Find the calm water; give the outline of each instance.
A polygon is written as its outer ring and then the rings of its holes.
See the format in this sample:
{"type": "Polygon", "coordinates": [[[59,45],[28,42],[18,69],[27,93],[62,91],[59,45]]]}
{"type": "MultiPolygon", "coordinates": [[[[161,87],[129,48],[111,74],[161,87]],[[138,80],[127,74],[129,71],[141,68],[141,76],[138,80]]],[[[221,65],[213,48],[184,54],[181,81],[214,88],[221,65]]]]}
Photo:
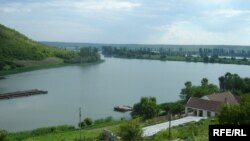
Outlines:
{"type": "Polygon", "coordinates": [[[236,65],[211,64],[178,62],[166,61],[166,62],[151,60],[121,59],[112,58],[105,58],[105,62],[100,64],[77,66],[69,66],[57,68],[40,70],[17,74],[8,76],[6,80],[0,80],[0,93],[21,90],[36,89],[48,90],[48,94],[0,101],[0,128],[12,131],[28,130],[35,128],[56,125],[67,124],[76,125],[78,121],[78,108],[82,106],[83,118],[88,117],[95,119],[103,118],[109,116],[113,116],[114,118],[129,117],[129,113],[125,114],[114,112],[113,107],[117,105],[132,105],[140,100],[141,96],[156,96],[158,103],[173,101],[178,100],[180,91],[186,81],[190,80],[195,84],[199,84],[202,78],[207,77],[211,83],[218,84],[218,77],[225,74],[226,72],[237,73],[244,77],[250,77],[250,66],[236,65]]]}

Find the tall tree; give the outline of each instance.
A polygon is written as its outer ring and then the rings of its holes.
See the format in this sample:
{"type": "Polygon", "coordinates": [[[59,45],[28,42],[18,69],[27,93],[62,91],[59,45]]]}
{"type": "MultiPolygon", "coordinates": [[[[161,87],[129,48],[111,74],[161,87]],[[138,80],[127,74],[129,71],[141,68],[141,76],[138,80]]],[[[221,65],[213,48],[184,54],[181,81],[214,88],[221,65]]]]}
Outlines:
{"type": "Polygon", "coordinates": [[[187,101],[191,96],[196,97],[201,97],[205,95],[208,95],[214,93],[218,91],[218,87],[216,85],[212,84],[210,84],[207,78],[203,78],[201,81],[201,85],[199,86],[193,86],[191,82],[189,81],[188,80],[185,84],[185,88],[182,89],[180,94],[180,98],[185,101],[187,101]]]}
{"type": "Polygon", "coordinates": [[[226,73],[224,76],[219,77],[220,90],[223,91],[231,91],[235,94],[250,93],[250,78],[242,78],[237,74],[226,73]]]}
{"type": "Polygon", "coordinates": [[[155,97],[142,97],[139,103],[134,104],[133,109],[133,111],[131,113],[132,117],[142,117],[144,119],[149,119],[155,117],[159,114],[159,108],[157,104],[156,99],[155,97]]]}

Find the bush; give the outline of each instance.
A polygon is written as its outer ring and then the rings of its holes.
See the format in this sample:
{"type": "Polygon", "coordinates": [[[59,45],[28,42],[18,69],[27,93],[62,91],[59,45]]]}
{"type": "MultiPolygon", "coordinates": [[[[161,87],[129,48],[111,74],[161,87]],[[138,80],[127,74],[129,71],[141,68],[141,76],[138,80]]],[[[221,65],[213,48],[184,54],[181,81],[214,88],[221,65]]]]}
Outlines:
{"type": "Polygon", "coordinates": [[[105,121],[105,119],[98,119],[93,122],[96,124],[104,123],[105,121]]]}
{"type": "Polygon", "coordinates": [[[86,118],[81,122],[80,122],[78,126],[82,128],[87,127],[85,126],[89,126],[93,124],[93,120],[90,118],[86,118]]]}
{"type": "Polygon", "coordinates": [[[95,120],[94,123],[97,124],[110,122],[115,120],[113,118],[112,116],[108,116],[110,117],[106,117],[104,120],[103,118],[95,120]]]}
{"type": "Polygon", "coordinates": [[[105,121],[105,122],[109,122],[113,121],[113,117],[111,116],[110,116],[106,118],[105,121]]]}
{"type": "Polygon", "coordinates": [[[0,130],[0,141],[7,141],[7,133],[8,135],[7,131],[3,130],[0,130]]]}
{"type": "Polygon", "coordinates": [[[119,135],[123,141],[138,141],[142,140],[142,130],[140,126],[140,122],[139,119],[135,119],[133,120],[132,120],[121,125],[120,124],[119,131],[119,135]]]}
{"type": "Polygon", "coordinates": [[[139,103],[134,104],[133,108],[133,112],[132,110],[131,114],[133,118],[137,117],[141,117],[145,120],[146,119],[148,119],[156,117],[159,113],[159,108],[157,104],[156,99],[155,97],[142,97],[139,103]]]}
{"type": "MultiPolygon", "coordinates": [[[[155,135],[153,140],[156,141],[164,141],[168,139],[169,139],[169,130],[167,129],[168,130],[161,131],[155,135]]],[[[178,138],[178,131],[174,129],[171,129],[171,134],[170,132],[171,136],[171,139],[175,139],[178,138]]]]}
{"type": "Polygon", "coordinates": [[[87,126],[89,126],[93,124],[93,120],[90,118],[85,118],[84,121],[87,126]]]}

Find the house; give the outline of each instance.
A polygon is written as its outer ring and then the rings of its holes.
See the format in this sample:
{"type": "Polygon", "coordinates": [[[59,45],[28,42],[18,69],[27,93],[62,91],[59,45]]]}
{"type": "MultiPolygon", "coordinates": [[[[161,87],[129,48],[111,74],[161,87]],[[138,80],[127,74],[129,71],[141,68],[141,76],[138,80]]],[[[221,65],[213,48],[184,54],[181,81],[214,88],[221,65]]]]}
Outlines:
{"type": "Polygon", "coordinates": [[[209,95],[204,96],[200,98],[194,97],[190,97],[185,106],[185,114],[196,116],[205,117],[215,116],[218,112],[222,104],[239,104],[240,100],[240,96],[237,96],[233,94],[230,92],[225,92],[221,93],[216,93],[209,95]]]}

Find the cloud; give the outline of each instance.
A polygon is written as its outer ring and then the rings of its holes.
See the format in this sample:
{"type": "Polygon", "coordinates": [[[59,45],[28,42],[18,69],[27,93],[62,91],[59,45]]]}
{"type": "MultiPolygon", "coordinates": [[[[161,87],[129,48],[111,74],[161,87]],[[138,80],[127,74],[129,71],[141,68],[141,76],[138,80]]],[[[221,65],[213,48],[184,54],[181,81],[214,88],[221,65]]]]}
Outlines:
{"type": "Polygon", "coordinates": [[[164,25],[157,27],[153,28],[156,29],[158,33],[152,36],[151,36],[147,39],[147,43],[170,44],[211,44],[211,43],[220,45],[221,44],[238,44],[245,45],[250,44],[250,41],[248,41],[249,36],[250,38],[249,29],[244,29],[240,30],[237,32],[226,32],[228,33],[222,32],[212,32],[204,30],[203,28],[198,25],[191,23],[193,22],[183,21],[178,21],[180,22],[175,22],[169,25],[164,25]],[[242,35],[246,35],[244,37],[240,36],[242,35]]]}
{"type": "Polygon", "coordinates": [[[116,11],[124,11],[131,10],[140,6],[142,5],[139,3],[131,2],[127,1],[109,0],[103,0],[101,1],[77,1],[72,3],[73,8],[75,8],[79,10],[85,10],[97,12],[109,10],[116,11]]]}
{"type": "Polygon", "coordinates": [[[226,18],[230,18],[239,16],[245,14],[250,14],[250,11],[248,10],[244,10],[230,9],[222,9],[215,11],[214,14],[215,15],[221,16],[226,18]]]}
{"type": "Polygon", "coordinates": [[[18,3],[13,3],[11,4],[7,4],[1,5],[0,3],[0,13],[9,13],[24,12],[30,12],[31,10],[31,9],[27,7],[22,4],[18,3]]]}
{"type": "Polygon", "coordinates": [[[42,2],[36,1],[28,3],[29,2],[16,2],[5,4],[0,4],[0,12],[8,13],[19,12],[28,12],[32,10],[42,9],[43,10],[50,10],[48,9],[57,10],[65,10],[74,11],[95,12],[116,11],[129,11],[141,6],[141,4],[140,3],[122,0],[72,0],[51,0],[53,1],[48,1],[42,2]]]}

